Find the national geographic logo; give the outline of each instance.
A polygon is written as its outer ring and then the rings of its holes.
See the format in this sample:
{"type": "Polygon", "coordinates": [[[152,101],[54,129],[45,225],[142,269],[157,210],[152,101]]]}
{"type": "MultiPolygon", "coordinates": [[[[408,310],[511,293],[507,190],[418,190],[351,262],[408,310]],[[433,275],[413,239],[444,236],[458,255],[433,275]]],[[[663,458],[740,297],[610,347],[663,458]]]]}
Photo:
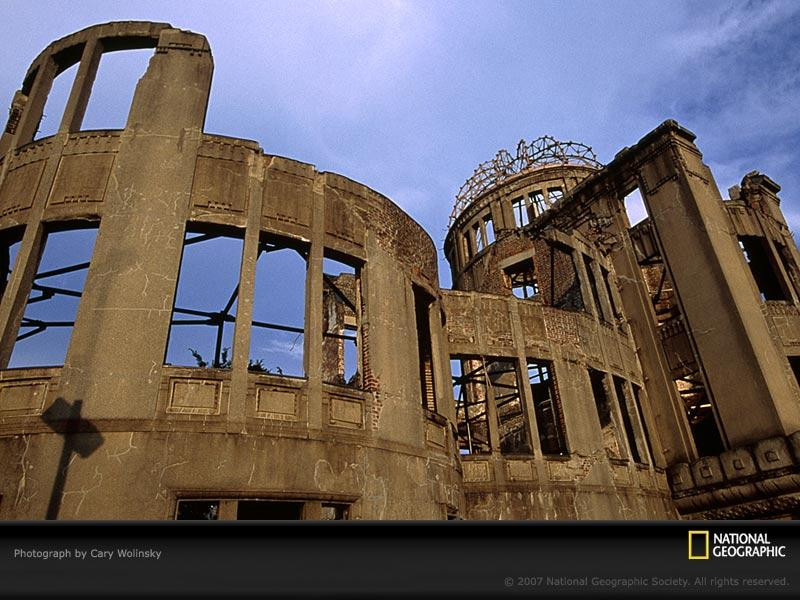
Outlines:
{"type": "Polygon", "coordinates": [[[710,534],[709,530],[689,530],[688,535],[688,560],[707,560],[712,557],[717,558],[788,558],[787,546],[783,545],[772,544],[767,533],[745,533],[735,532],[710,534]]]}

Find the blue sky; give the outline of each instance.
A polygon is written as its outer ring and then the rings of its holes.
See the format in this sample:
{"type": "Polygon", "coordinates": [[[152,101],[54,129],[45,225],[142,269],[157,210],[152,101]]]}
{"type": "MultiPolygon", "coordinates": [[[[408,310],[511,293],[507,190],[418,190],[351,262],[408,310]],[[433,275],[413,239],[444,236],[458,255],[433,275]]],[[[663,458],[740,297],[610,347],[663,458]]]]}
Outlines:
{"type": "MultiPolygon", "coordinates": [[[[0,103],[7,107],[30,62],[50,41],[97,22],[134,19],[162,21],[207,35],[213,49],[215,72],[206,131],[258,140],[266,152],[295,158],[358,180],[393,199],[425,227],[441,249],[455,193],[477,165],[503,148],[514,149],[519,138],[530,140],[544,134],[589,143],[604,163],[667,118],[675,118],[698,135],[697,142],[723,193],[750,170],[761,170],[782,185],[782,207],[793,229],[800,227],[800,119],[800,2],[503,2],[397,1],[375,2],[110,2],[106,1],[54,2],[6,0],[0,25],[0,103]]],[[[450,283],[444,259],[439,268],[443,286],[450,283]]]]}

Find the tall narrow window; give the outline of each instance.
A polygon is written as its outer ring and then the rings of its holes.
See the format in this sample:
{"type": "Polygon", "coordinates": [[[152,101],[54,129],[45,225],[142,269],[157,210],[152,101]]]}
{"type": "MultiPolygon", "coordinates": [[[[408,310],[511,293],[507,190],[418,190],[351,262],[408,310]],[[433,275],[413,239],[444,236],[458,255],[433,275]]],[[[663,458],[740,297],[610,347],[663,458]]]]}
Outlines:
{"type": "Polygon", "coordinates": [[[487,361],[486,368],[491,386],[491,391],[495,404],[498,422],[498,428],[500,443],[500,452],[506,454],[527,454],[531,452],[526,416],[524,412],[519,389],[516,362],[508,359],[493,359],[487,361]]]}
{"type": "Polygon", "coordinates": [[[548,188],[548,202],[551,206],[563,197],[563,191],[561,187],[554,187],[552,188],[548,188]]]}
{"type": "Polygon", "coordinates": [[[537,217],[545,212],[548,208],[545,198],[544,194],[541,190],[537,190],[529,193],[529,202],[531,206],[535,216],[537,217]]]}
{"type": "Polygon", "coordinates": [[[563,456],[569,453],[566,436],[564,419],[554,383],[551,363],[529,358],[527,362],[528,376],[533,398],[536,420],[540,444],[543,455],[559,455],[563,456]]]}
{"type": "MultiPolygon", "coordinates": [[[[128,49],[117,51],[106,51],[101,56],[96,76],[89,99],[82,127],[87,130],[98,129],[121,129],[125,127],[137,83],[145,72],[149,61],[154,53],[152,47],[143,49],[128,49]]],[[[108,40],[105,46],[113,48],[113,40],[108,40]]]]}
{"type": "Polygon", "coordinates": [[[304,376],[304,340],[305,306],[308,246],[266,236],[260,241],[256,269],[251,335],[249,369],[253,371],[300,377],[304,376]]]}
{"type": "Polygon", "coordinates": [[[456,407],[457,428],[459,449],[461,454],[487,454],[491,452],[487,414],[488,396],[485,371],[482,359],[475,357],[465,357],[451,360],[451,369],[453,380],[453,390],[456,407]]]}
{"type": "Polygon", "coordinates": [[[418,356],[422,403],[424,407],[431,411],[436,411],[435,389],[434,384],[431,335],[430,324],[430,308],[434,299],[417,286],[413,285],[416,325],[418,356]]]}
{"type": "Polygon", "coordinates": [[[475,223],[473,226],[474,235],[476,240],[476,249],[478,253],[482,251],[486,247],[486,242],[484,238],[483,230],[481,228],[479,223],[475,223]]]}
{"type": "Polygon", "coordinates": [[[532,298],[540,293],[538,282],[536,275],[534,263],[532,259],[526,259],[516,264],[508,267],[504,270],[513,295],[518,298],[525,299],[532,298]]]}
{"type": "Polygon", "coordinates": [[[487,214],[483,219],[484,227],[486,234],[486,239],[487,245],[494,243],[495,239],[495,234],[493,226],[492,214],[487,214]]]}
{"type": "Polygon", "coordinates": [[[603,309],[600,297],[594,270],[594,261],[588,256],[584,254],[583,256],[585,269],[594,301],[596,311],[598,318],[605,321],[609,321],[603,309]]]}
{"type": "Polygon", "coordinates": [[[359,367],[358,340],[361,309],[360,272],[358,268],[331,258],[325,258],[323,262],[323,382],[356,387],[361,386],[359,367]]]}
{"type": "Polygon", "coordinates": [[[188,229],[185,236],[183,252],[172,317],[165,362],[172,365],[229,369],[232,363],[232,351],[239,287],[239,277],[243,243],[242,239],[188,229]]]}
{"type": "Polygon", "coordinates": [[[522,227],[528,225],[530,222],[530,216],[527,204],[524,197],[520,196],[512,200],[512,210],[514,214],[517,226],[518,227],[522,227]]]}
{"type": "Polygon", "coordinates": [[[638,441],[628,407],[628,402],[625,383],[623,379],[617,376],[613,376],[614,387],[626,435],[632,458],[635,463],[643,463],[642,458],[638,446],[638,441]]]}
{"type": "Polygon", "coordinates": [[[596,408],[601,428],[601,434],[604,447],[611,458],[621,458],[620,443],[616,425],[613,416],[613,409],[607,393],[605,381],[606,375],[599,371],[593,369],[589,369],[589,375],[596,408]]]}
{"type": "Polygon", "coordinates": [[[638,188],[634,188],[622,201],[628,218],[630,228],[645,220],[649,217],[643,198],[638,188]]]}
{"type": "Polygon", "coordinates": [[[611,284],[610,275],[609,271],[602,266],[600,266],[601,274],[604,283],[611,308],[614,318],[618,320],[622,317],[614,299],[614,296],[612,292],[611,284]]]}
{"type": "Polygon", "coordinates": [[[768,301],[774,300],[785,301],[789,299],[789,294],[785,283],[773,259],[769,244],[765,238],[757,236],[739,236],[739,243],[757,286],[761,299],[768,301]]]}
{"type": "Polygon", "coordinates": [[[466,260],[468,260],[472,258],[474,254],[473,247],[472,236],[470,231],[468,231],[463,234],[462,241],[463,241],[464,253],[466,260]]]}
{"type": "Polygon", "coordinates": [[[34,139],[39,139],[53,135],[58,132],[75,78],[79,65],[75,63],[65,69],[58,63],[62,60],[56,56],[56,75],[44,105],[42,116],[34,139]]]}
{"type": "Polygon", "coordinates": [[[46,236],[37,272],[33,279],[29,296],[9,364],[9,368],[42,366],[56,366],[64,363],[89,267],[97,233],[96,225],[88,228],[49,232],[46,236]]]}
{"type": "Polygon", "coordinates": [[[653,449],[649,431],[643,413],[641,397],[642,389],[638,386],[632,383],[633,394],[639,420],[641,424],[645,440],[650,457],[654,459],[655,455],[653,449]]]}

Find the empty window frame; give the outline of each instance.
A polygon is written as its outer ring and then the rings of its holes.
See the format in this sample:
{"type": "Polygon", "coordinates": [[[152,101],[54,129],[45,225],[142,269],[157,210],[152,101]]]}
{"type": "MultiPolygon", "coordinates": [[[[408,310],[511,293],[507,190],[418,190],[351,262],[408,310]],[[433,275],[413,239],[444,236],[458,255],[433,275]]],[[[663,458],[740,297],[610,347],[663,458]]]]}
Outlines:
{"type": "Polygon", "coordinates": [[[485,232],[487,245],[494,243],[495,239],[495,234],[493,226],[493,222],[491,213],[483,216],[483,225],[485,232]]]}
{"type": "Polygon", "coordinates": [[[524,196],[520,196],[512,200],[512,209],[517,227],[524,227],[530,223],[530,213],[524,196]]]}
{"type": "Polygon", "coordinates": [[[513,295],[518,298],[523,299],[527,299],[532,298],[540,293],[538,282],[535,269],[534,261],[529,258],[504,269],[513,295]]]}
{"type": "Polygon", "coordinates": [[[205,499],[178,499],[175,514],[176,520],[299,520],[311,518],[322,520],[347,520],[350,516],[350,505],[342,502],[322,502],[310,500],[290,500],[263,498],[227,498],[205,499]]]}
{"type": "Polygon", "coordinates": [[[549,207],[546,201],[544,194],[541,190],[535,190],[528,195],[529,203],[533,211],[535,217],[544,213],[549,207]]]}
{"type": "Polygon", "coordinates": [[[598,318],[605,321],[610,321],[603,307],[600,296],[594,269],[594,261],[587,255],[583,254],[584,264],[594,303],[598,318]]]}
{"type": "Polygon", "coordinates": [[[430,308],[433,302],[433,298],[418,286],[412,285],[414,300],[418,355],[419,373],[421,389],[422,406],[431,411],[436,411],[436,406],[432,351],[432,345],[430,325],[430,308]]]}
{"type": "Polygon", "coordinates": [[[359,332],[361,312],[360,268],[332,258],[323,258],[323,382],[356,387],[361,387],[360,359],[359,352],[359,332]]]}
{"type": "Polygon", "coordinates": [[[3,231],[0,235],[0,299],[4,293],[12,274],[21,243],[24,227],[19,227],[3,231]]]}
{"type": "Polygon", "coordinates": [[[474,256],[474,245],[472,239],[472,234],[470,230],[469,230],[463,234],[462,239],[463,246],[465,259],[468,261],[474,256]]]}
{"type": "Polygon", "coordinates": [[[250,348],[248,367],[249,371],[301,377],[305,376],[304,351],[307,266],[309,247],[305,245],[278,238],[265,236],[259,244],[256,266],[250,348]]]}
{"type": "Polygon", "coordinates": [[[608,298],[614,319],[619,320],[622,316],[617,305],[612,292],[610,273],[608,270],[601,265],[600,268],[601,274],[606,290],[608,298]]]}
{"type": "Polygon", "coordinates": [[[698,370],[673,380],[679,395],[683,401],[695,446],[700,457],[718,455],[726,450],[720,429],[717,422],[711,400],[707,392],[703,377],[698,370]]]}
{"type": "Polygon", "coordinates": [[[486,246],[486,242],[483,229],[481,227],[480,223],[475,223],[472,227],[476,242],[476,250],[479,254],[486,246]]]}
{"type": "Polygon", "coordinates": [[[564,418],[555,384],[551,362],[528,358],[527,363],[528,376],[532,394],[535,414],[541,450],[544,455],[552,455],[565,456],[569,454],[564,418]]]}
{"type": "Polygon", "coordinates": [[[633,461],[640,464],[646,462],[642,460],[642,454],[639,449],[638,442],[630,412],[628,408],[628,401],[625,380],[615,375],[612,376],[615,393],[628,443],[633,461]]]}
{"type": "Polygon", "coordinates": [[[54,57],[56,64],[56,75],[48,94],[37,130],[34,136],[36,140],[56,134],[59,130],[79,66],[74,60],[78,60],[83,49],[82,45],[69,50],[70,57],[63,53],[54,57]],[[70,65],[65,67],[65,63],[70,65]]]}
{"type": "Polygon", "coordinates": [[[574,310],[583,310],[584,304],[581,289],[580,280],[574,258],[573,251],[570,247],[554,242],[549,242],[550,299],[550,303],[553,307],[574,310]]]}
{"type": "Polygon", "coordinates": [[[136,49],[118,49],[113,46],[115,40],[111,39],[105,43],[106,51],[102,53],[81,128],[86,130],[99,129],[121,129],[125,127],[137,83],[146,71],[148,63],[154,52],[152,48],[136,49]]]}
{"type": "Polygon", "coordinates": [[[64,363],[84,286],[97,234],[97,224],[87,227],[48,232],[45,237],[37,271],[33,278],[31,288],[9,364],[9,368],[44,366],[56,366],[64,363]]]}
{"type": "Polygon", "coordinates": [[[491,398],[494,402],[498,421],[498,430],[501,454],[531,454],[531,448],[526,417],[519,388],[516,361],[505,359],[486,359],[485,367],[489,377],[491,398]]]}
{"type": "Polygon", "coordinates": [[[555,203],[563,197],[563,191],[561,187],[553,187],[548,189],[548,204],[552,206],[555,203]]]}
{"type": "Polygon", "coordinates": [[[232,365],[232,351],[239,287],[239,278],[243,244],[242,239],[189,227],[186,232],[165,360],[166,364],[192,367],[230,369],[232,365]]]}
{"type": "Polygon", "coordinates": [[[652,458],[656,457],[653,451],[652,443],[646,421],[644,417],[642,406],[642,391],[640,387],[635,384],[632,384],[633,396],[637,412],[649,455],[652,458]]]}
{"type": "Polygon", "coordinates": [[[760,236],[738,236],[739,244],[757,286],[761,299],[765,301],[788,301],[790,296],[786,284],[773,258],[767,239],[760,236]]]}
{"type": "Polygon", "coordinates": [[[487,380],[483,360],[479,357],[451,358],[451,367],[453,390],[456,408],[457,434],[460,454],[487,454],[491,452],[488,422],[488,399],[487,380]]]}
{"type": "Polygon", "coordinates": [[[638,188],[634,188],[628,195],[623,198],[622,202],[626,212],[630,228],[649,218],[646,206],[643,198],[638,188]]]}
{"type": "Polygon", "coordinates": [[[613,407],[609,399],[605,381],[606,377],[605,373],[592,369],[588,369],[589,376],[596,409],[600,424],[603,446],[610,457],[620,459],[622,456],[620,449],[620,441],[615,421],[613,415],[613,407]]]}

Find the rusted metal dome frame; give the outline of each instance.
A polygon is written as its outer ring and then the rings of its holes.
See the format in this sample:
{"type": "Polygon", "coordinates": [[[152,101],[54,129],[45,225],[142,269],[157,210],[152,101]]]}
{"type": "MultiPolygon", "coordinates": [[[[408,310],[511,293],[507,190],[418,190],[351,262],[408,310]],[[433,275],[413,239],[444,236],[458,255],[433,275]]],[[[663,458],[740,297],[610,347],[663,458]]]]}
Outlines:
{"type": "Polygon", "coordinates": [[[450,224],[476,199],[491,188],[502,183],[511,177],[524,171],[552,165],[572,165],[599,168],[603,167],[591,147],[581,143],[572,141],[561,142],[550,136],[544,135],[527,144],[523,138],[518,143],[515,157],[502,148],[494,158],[479,165],[458,191],[454,207],[450,217],[450,224]]]}

